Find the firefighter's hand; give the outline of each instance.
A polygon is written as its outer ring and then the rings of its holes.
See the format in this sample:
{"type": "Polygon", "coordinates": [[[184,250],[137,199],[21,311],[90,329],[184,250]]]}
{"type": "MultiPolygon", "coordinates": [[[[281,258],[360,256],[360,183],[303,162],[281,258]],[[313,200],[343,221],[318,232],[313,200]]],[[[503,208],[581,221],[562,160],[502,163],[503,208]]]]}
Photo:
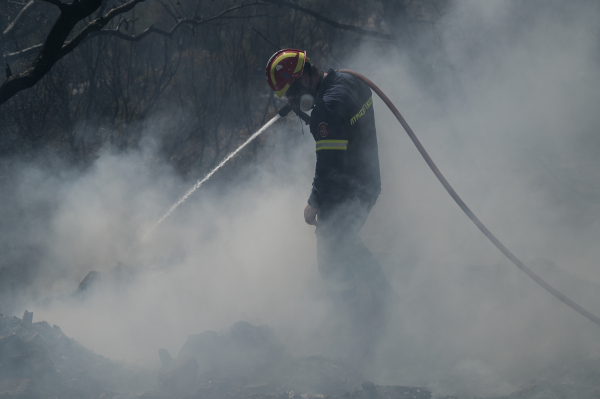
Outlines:
{"type": "Polygon", "coordinates": [[[317,208],[313,208],[308,203],[304,210],[304,215],[305,221],[307,224],[317,226],[317,222],[316,217],[319,209],[317,208]]]}

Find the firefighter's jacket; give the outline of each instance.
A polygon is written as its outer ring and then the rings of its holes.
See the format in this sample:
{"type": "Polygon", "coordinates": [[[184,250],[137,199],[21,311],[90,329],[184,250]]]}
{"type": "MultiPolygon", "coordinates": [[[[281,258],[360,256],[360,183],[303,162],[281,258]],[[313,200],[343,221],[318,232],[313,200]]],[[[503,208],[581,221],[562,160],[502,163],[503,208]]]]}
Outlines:
{"type": "Polygon", "coordinates": [[[316,153],[317,159],[312,191],[308,203],[314,208],[328,208],[333,207],[353,197],[370,202],[375,200],[380,193],[381,185],[377,141],[371,90],[366,84],[351,75],[330,69],[327,75],[320,84],[317,94],[316,105],[312,112],[310,120],[310,130],[316,142],[316,153]]]}

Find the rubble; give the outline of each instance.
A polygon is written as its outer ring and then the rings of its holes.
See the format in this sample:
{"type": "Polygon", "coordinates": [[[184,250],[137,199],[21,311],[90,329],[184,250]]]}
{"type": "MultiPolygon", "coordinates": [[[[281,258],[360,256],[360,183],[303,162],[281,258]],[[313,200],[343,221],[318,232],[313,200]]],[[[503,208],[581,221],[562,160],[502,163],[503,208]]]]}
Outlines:
{"type": "MultiPolygon", "coordinates": [[[[64,334],[58,326],[51,326],[45,321],[33,322],[33,313],[26,311],[22,318],[0,315],[0,399],[84,398],[141,399],[432,399],[432,393],[428,388],[393,385],[378,385],[365,379],[353,365],[318,356],[294,358],[290,355],[271,329],[266,326],[255,326],[243,321],[237,322],[226,332],[207,331],[189,336],[175,358],[165,349],[158,350],[161,366],[157,371],[119,363],[95,354],[64,334]]],[[[537,380],[513,394],[495,399],[550,399],[567,398],[590,399],[600,397],[600,387],[597,376],[600,371],[600,353],[587,359],[561,365],[545,370],[537,380]]],[[[439,397],[435,399],[459,399],[451,396],[439,397]]]]}
{"type": "Polygon", "coordinates": [[[76,292],[78,294],[85,292],[92,287],[97,284],[101,277],[100,273],[92,270],[85,277],[78,286],[78,288],[76,292]]]}
{"type": "Polygon", "coordinates": [[[194,390],[197,384],[199,366],[197,361],[193,357],[185,356],[174,362],[163,372],[159,372],[158,377],[158,386],[161,391],[169,393],[176,396],[194,390]]]}
{"type": "Polygon", "coordinates": [[[137,275],[138,271],[136,267],[118,261],[116,266],[105,273],[101,273],[93,270],[88,273],[80,283],[77,290],[72,294],[77,297],[84,297],[95,289],[102,286],[109,287],[125,288],[134,281],[137,275]]]}
{"type": "Polygon", "coordinates": [[[68,398],[113,398],[119,392],[142,392],[151,388],[154,384],[154,373],[140,368],[118,363],[95,354],[64,334],[58,326],[51,326],[45,321],[33,323],[33,313],[25,311],[23,318],[0,315],[0,398],[68,398]]]}
{"type": "Polygon", "coordinates": [[[566,398],[589,399],[596,399],[600,397],[600,353],[596,353],[587,359],[568,362],[561,364],[555,364],[548,367],[540,373],[539,377],[523,388],[507,396],[485,399],[561,399],[566,398]]]}
{"type": "Polygon", "coordinates": [[[389,386],[377,386],[370,382],[364,382],[354,368],[323,357],[294,358],[286,352],[284,346],[267,326],[254,326],[245,322],[235,323],[227,333],[218,334],[212,331],[191,335],[174,359],[165,348],[158,351],[162,366],[157,372],[115,362],[92,352],[65,335],[57,325],[51,326],[45,321],[33,323],[33,313],[26,310],[22,318],[0,315],[0,399],[32,398],[122,398],[169,399],[173,398],[234,399],[311,399],[323,398],[366,399],[375,398],[404,399],[431,399],[431,392],[424,388],[389,386]]]}
{"type": "Polygon", "coordinates": [[[428,389],[396,386],[378,386],[371,382],[365,382],[354,367],[324,357],[316,356],[301,358],[294,358],[286,352],[284,346],[267,326],[254,326],[246,322],[241,321],[234,324],[228,333],[219,334],[214,331],[207,331],[189,336],[179,352],[176,361],[164,348],[158,351],[163,366],[159,376],[159,393],[148,393],[145,398],[165,399],[178,397],[182,398],[225,399],[243,398],[262,399],[313,399],[320,398],[369,399],[373,398],[406,399],[431,399],[431,393],[428,389]],[[193,390],[190,377],[194,370],[198,371],[193,390]],[[177,381],[183,381],[184,377],[186,381],[177,386],[177,381]]]}

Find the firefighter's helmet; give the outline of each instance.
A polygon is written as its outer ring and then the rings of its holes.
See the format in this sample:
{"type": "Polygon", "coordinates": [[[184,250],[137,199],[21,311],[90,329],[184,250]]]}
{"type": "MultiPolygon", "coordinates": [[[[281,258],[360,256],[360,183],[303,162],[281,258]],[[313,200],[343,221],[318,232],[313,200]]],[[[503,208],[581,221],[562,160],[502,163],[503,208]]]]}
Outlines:
{"type": "Polygon", "coordinates": [[[266,75],[268,83],[271,88],[280,99],[287,91],[296,79],[302,76],[306,59],[306,52],[294,49],[284,49],[276,52],[270,59],[266,68],[266,75]]]}

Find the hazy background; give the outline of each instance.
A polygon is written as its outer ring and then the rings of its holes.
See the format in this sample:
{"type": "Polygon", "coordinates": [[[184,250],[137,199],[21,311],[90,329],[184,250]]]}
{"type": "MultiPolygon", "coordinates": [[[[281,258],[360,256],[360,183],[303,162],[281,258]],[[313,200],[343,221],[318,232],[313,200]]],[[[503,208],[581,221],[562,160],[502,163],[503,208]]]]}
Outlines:
{"type": "MultiPolygon", "coordinates": [[[[293,355],[332,355],[335,338],[328,332],[329,301],[316,267],[314,228],[304,224],[302,212],[309,194],[315,159],[313,137],[291,116],[264,133],[257,156],[234,173],[218,174],[146,238],[144,234],[196,180],[183,177],[158,154],[160,129],[170,124],[170,111],[153,113],[151,123],[140,126],[142,139],[138,148],[125,151],[103,148],[89,168],[72,168],[58,157],[46,156],[42,162],[13,157],[2,160],[1,233],[5,249],[3,262],[35,262],[38,266],[27,287],[16,290],[0,309],[20,316],[25,309],[34,312],[34,321],[47,320],[87,347],[107,357],[158,365],[157,349],[165,347],[175,356],[188,335],[209,329],[221,331],[240,319],[271,326],[293,355]],[[83,295],[71,295],[90,270],[103,272],[105,280],[83,295]],[[136,270],[130,277],[114,278],[108,274],[120,262],[136,270]]],[[[378,84],[398,107],[444,175],[484,224],[520,259],[590,311],[600,313],[599,251],[600,147],[598,105],[600,101],[600,4],[593,2],[550,2],[543,8],[537,2],[464,0],[453,3],[437,24],[436,40],[445,55],[435,74],[435,84],[411,63],[411,55],[367,42],[357,45],[351,56],[340,60],[312,60],[317,66],[354,69],[378,84]]],[[[377,383],[429,386],[436,394],[507,395],[552,365],[588,356],[600,350],[600,328],[551,296],[515,267],[481,234],[446,193],[384,104],[375,98],[383,191],[361,235],[380,260],[402,299],[374,356],[364,367],[365,374],[377,383]]]]}

